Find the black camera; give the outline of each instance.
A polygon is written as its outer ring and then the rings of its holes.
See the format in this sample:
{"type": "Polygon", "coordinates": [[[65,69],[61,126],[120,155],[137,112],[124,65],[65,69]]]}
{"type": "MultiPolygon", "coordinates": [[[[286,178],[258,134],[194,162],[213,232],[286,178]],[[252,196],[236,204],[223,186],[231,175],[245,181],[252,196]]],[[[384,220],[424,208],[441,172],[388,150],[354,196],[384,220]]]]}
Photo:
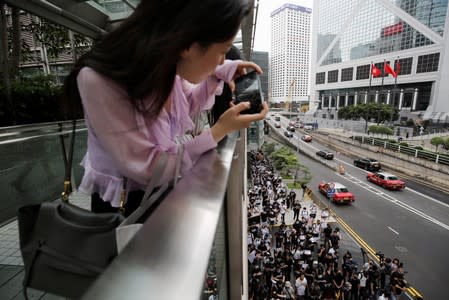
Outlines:
{"type": "Polygon", "coordinates": [[[241,76],[235,80],[235,88],[234,93],[235,97],[234,104],[237,104],[241,102],[250,102],[250,108],[241,112],[241,114],[256,114],[262,112],[263,95],[261,91],[261,84],[260,79],[256,71],[252,71],[242,76],[241,76]]]}

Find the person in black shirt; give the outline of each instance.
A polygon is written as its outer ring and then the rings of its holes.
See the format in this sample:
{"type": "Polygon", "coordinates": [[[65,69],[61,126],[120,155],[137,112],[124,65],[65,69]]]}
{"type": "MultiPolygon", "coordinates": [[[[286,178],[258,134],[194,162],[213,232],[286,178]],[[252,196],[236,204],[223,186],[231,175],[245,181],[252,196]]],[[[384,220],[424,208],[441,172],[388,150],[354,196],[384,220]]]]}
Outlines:
{"type": "Polygon", "coordinates": [[[356,272],[353,272],[349,280],[349,281],[351,284],[351,290],[349,299],[345,299],[348,300],[358,300],[359,298],[359,289],[360,281],[356,272]]]}

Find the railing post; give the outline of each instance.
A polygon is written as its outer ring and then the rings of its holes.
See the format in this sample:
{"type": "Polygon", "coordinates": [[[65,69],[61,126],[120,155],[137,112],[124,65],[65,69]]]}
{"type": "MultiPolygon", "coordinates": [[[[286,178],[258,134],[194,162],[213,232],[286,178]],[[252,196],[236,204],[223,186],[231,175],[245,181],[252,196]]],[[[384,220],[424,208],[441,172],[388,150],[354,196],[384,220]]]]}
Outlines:
{"type": "Polygon", "coordinates": [[[400,154],[401,145],[398,145],[398,151],[400,154]]]}
{"type": "Polygon", "coordinates": [[[415,157],[418,157],[418,151],[420,150],[416,149],[415,152],[415,157]]]}
{"type": "Polygon", "coordinates": [[[437,154],[436,157],[435,163],[438,163],[439,159],[439,154],[437,154]]]}

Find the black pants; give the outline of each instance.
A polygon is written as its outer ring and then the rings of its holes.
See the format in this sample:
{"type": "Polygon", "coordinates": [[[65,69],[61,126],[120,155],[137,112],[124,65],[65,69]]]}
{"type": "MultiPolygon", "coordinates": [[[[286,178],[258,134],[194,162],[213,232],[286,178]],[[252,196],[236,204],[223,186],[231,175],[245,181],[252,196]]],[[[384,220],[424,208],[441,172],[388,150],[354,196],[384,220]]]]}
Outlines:
{"type": "MultiPolygon", "coordinates": [[[[93,212],[98,213],[115,213],[119,211],[119,207],[112,207],[110,202],[106,202],[101,199],[98,193],[93,193],[91,196],[91,208],[93,212]]],[[[145,192],[141,190],[133,191],[128,193],[127,200],[124,207],[125,208],[124,217],[127,217],[135,211],[139,207],[145,192]]],[[[149,209],[145,211],[139,219],[138,223],[144,222],[151,214],[172,189],[171,184],[150,207],[149,209]]],[[[159,189],[160,187],[156,187],[153,191],[155,194],[159,189]]]]}
{"type": "MultiPolygon", "coordinates": [[[[93,193],[91,196],[91,208],[93,212],[98,213],[115,213],[119,211],[119,207],[112,207],[110,202],[106,202],[101,199],[99,193],[93,193]]],[[[124,216],[127,217],[138,208],[141,202],[144,195],[144,191],[140,190],[134,191],[128,193],[127,200],[124,207],[125,209],[124,216]]]]}

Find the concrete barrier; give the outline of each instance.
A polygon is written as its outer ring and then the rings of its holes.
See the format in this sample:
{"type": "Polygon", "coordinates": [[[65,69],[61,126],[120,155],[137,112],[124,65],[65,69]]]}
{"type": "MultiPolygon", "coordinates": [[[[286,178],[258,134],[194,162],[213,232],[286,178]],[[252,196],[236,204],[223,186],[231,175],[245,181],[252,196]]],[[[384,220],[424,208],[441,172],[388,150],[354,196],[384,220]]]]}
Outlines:
{"type": "Polygon", "coordinates": [[[379,152],[379,147],[361,143],[348,138],[335,135],[330,139],[328,134],[322,134],[319,132],[314,132],[314,138],[320,142],[325,144],[330,147],[336,148],[337,150],[350,156],[369,157],[377,159],[388,168],[422,180],[428,181],[439,186],[449,189],[449,168],[446,166],[438,164],[409,155],[392,151],[387,149],[383,149],[379,152]]]}

